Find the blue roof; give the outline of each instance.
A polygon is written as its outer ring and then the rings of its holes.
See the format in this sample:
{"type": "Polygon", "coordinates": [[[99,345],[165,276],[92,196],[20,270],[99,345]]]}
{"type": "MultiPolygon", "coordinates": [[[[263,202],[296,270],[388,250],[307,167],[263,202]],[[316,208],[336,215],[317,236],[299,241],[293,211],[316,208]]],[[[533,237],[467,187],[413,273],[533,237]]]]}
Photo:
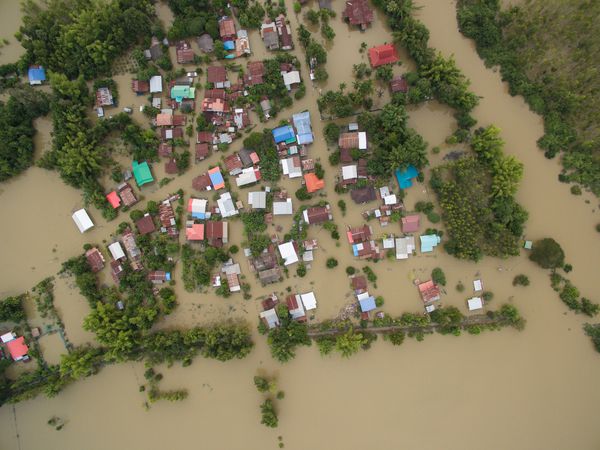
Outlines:
{"type": "Polygon", "coordinates": [[[235,43],[232,41],[226,41],[223,43],[225,51],[226,50],[234,50],[235,48],[235,43]]]}
{"type": "Polygon", "coordinates": [[[298,144],[309,144],[313,142],[314,138],[311,127],[310,114],[307,110],[304,112],[295,114],[292,116],[293,122],[297,132],[298,144]]]}
{"type": "Polygon", "coordinates": [[[214,187],[215,186],[223,185],[224,181],[223,177],[220,171],[212,173],[209,173],[209,176],[214,187]]]}
{"type": "Polygon", "coordinates": [[[43,67],[33,67],[28,69],[28,77],[30,81],[44,81],[46,80],[46,76],[45,71],[43,67]]]}
{"type": "Polygon", "coordinates": [[[421,247],[421,251],[422,253],[426,252],[430,252],[434,250],[432,249],[437,246],[441,241],[441,239],[438,235],[434,234],[430,234],[432,235],[421,235],[420,237],[421,247]]]}
{"type": "Polygon", "coordinates": [[[411,179],[417,177],[419,173],[417,169],[413,165],[409,165],[406,170],[402,171],[400,169],[396,169],[395,174],[398,181],[399,186],[401,189],[405,189],[411,187],[412,183],[411,179]]]}
{"type": "Polygon", "coordinates": [[[170,281],[171,279],[171,274],[170,272],[166,272],[165,275],[165,277],[166,281],[170,281]]]}
{"type": "Polygon", "coordinates": [[[206,217],[205,213],[196,212],[192,212],[191,215],[193,218],[202,220],[206,219],[206,217]]]}
{"type": "Polygon", "coordinates": [[[273,138],[274,136],[275,143],[286,142],[292,140],[292,143],[295,139],[295,134],[293,129],[290,125],[286,125],[272,130],[273,138]]]}
{"type": "Polygon", "coordinates": [[[363,312],[367,312],[376,309],[375,297],[371,296],[369,298],[363,299],[359,301],[362,313],[363,312]]]}

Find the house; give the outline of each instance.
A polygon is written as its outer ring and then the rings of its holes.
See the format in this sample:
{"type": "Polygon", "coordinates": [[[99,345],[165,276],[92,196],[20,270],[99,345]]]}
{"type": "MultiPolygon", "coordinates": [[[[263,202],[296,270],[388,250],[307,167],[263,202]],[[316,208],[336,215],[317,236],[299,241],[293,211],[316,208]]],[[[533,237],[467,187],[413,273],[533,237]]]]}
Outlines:
{"type": "Polygon", "coordinates": [[[14,361],[25,361],[29,359],[28,355],[28,348],[24,340],[24,336],[16,337],[16,334],[11,332],[12,333],[7,333],[1,336],[2,341],[6,346],[9,353],[11,357],[14,361]]]}
{"type": "Polygon", "coordinates": [[[199,191],[212,190],[211,179],[208,173],[207,173],[200,175],[192,180],[192,188],[199,191]]]}
{"type": "Polygon", "coordinates": [[[317,305],[317,301],[314,292],[309,292],[304,294],[300,294],[300,298],[305,310],[311,310],[316,309],[317,305]]]}
{"type": "Polygon", "coordinates": [[[150,90],[150,86],[148,81],[140,80],[135,79],[137,80],[132,80],[132,84],[131,84],[133,92],[134,92],[138,95],[142,95],[149,92],[150,90]]]}
{"type": "Polygon", "coordinates": [[[396,49],[393,44],[385,44],[380,46],[370,48],[368,53],[371,66],[374,68],[378,67],[382,65],[391,64],[395,63],[399,61],[399,57],[396,49]]]}
{"type": "Polygon", "coordinates": [[[209,168],[208,174],[210,178],[210,180],[214,189],[217,190],[221,189],[225,187],[225,183],[222,175],[220,169],[221,168],[217,166],[210,169],[209,168]]]}
{"type": "Polygon", "coordinates": [[[318,178],[315,173],[309,173],[304,175],[304,179],[306,184],[307,192],[309,193],[313,193],[325,187],[325,181],[318,178]]]}
{"type": "Polygon", "coordinates": [[[235,39],[236,35],[236,30],[234,21],[231,17],[223,16],[219,21],[219,32],[220,36],[223,41],[231,40],[235,39]]]}
{"type": "Polygon", "coordinates": [[[272,130],[272,134],[275,142],[277,144],[284,142],[287,144],[294,143],[295,141],[295,135],[293,127],[289,125],[285,125],[280,127],[279,127],[272,130]]]}
{"type": "Polygon", "coordinates": [[[288,91],[290,91],[291,90],[293,85],[301,83],[300,72],[296,70],[291,70],[293,71],[286,72],[282,72],[283,81],[288,91]]]}
{"type": "Polygon", "coordinates": [[[195,219],[204,220],[210,218],[211,212],[207,213],[207,208],[208,200],[202,199],[190,198],[188,201],[188,205],[187,210],[190,215],[195,219]]]}
{"type": "Polygon", "coordinates": [[[171,99],[175,100],[177,103],[181,103],[185,99],[195,99],[195,88],[188,85],[184,85],[176,84],[171,87],[170,94],[171,99]]]}
{"type": "Polygon", "coordinates": [[[351,184],[357,182],[358,172],[358,164],[351,164],[349,165],[341,166],[343,184],[351,184]]]}
{"type": "Polygon", "coordinates": [[[42,66],[36,65],[31,65],[28,70],[28,77],[30,86],[39,85],[46,81],[46,75],[45,70],[42,66]]]}
{"type": "Polygon", "coordinates": [[[366,132],[346,132],[340,134],[338,141],[339,148],[348,150],[352,149],[367,150],[367,141],[366,132]]]}
{"type": "Polygon", "coordinates": [[[367,281],[365,277],[365,276],[360,275],[356,275],[352,277],[351,282],[352,287],[356,294],[359,294],[366,291],[367,287],[367,281]]]}
{"type": "Polygon", "coordinates": [[[283,174],[288,176],[290,178],[296,178],[302,176],[302,168],[299,156],[294,156],[284,159],[280,160],[282,168],[283,174]]]}
{"type": "Polygon", "coordinates": [[[478,310],[483,308],[483,302],[481,297],[474,297],[467,300],[468,308],[469,312],[470,311],[478,310]]]}
{"type": "Polygon", "coordinates": [[[207,81],[212,84],[217,88],[225,88],[230,86],[230,83],[228,81],[226,68],[222,66],[209,66],[207,69],[207,81]]]}
{"type": "Polygon", "coordinates": [[[186,239],[189,241],[200,241],[204,240],[205,226],[204,224],[192,223],[188,223],[186,226],[186,239]]]}
{"type": "Polygon", "coordinates": [[[123,250],[120,243],[118,241],[109,245],[108,248],[111,255],[114,260],[118,261],[126,258],[123,250]]]}
{"type": "Polygon", "coordinates": [[[163,89],[162,84],[162,78],[160,75],[156,75],[151,77],[149,83],[150,89],[150,93],[162,93],[163,89]]]}
{"type": "Polygon", "coordinates": [[[154,284],[163,284],[164,282],[171,281],[171,274],[172,273],[159,270],[154,270],[156,271],[150,271],[148,274],[148,279],[154,284]]]}
{"type": "Polygon", "coordinates": [[[224,159],[224,163],[227,170],[232,177],[240,173],[241,173],[243,166],[242,162],[238,154],[234,152],[234,154],[228,156],[224,159]]]}
{"type": "Polygon", "coordinates": [[[164,142],[159,144],[158,152],[159,156],[164,157],[171,157],[171,156],[173,152],[173,148],[172,144],[171,144],[164,142]]]}
{"type": "Polygon", "coordinates": [[[288,198],[284,201],[273,201],[273,216],[284,215],[293,215],[293,206],[291,198],[288,198]]]}
{"type": "Polygon", "coordinates": [[[153,36],[151,41],[151,45],[149,49],[145,51],[145,56],[146,54],[147,59],[150,59],[154,61],[157,61],[163,54],[160,41],[154,36],[153,36]]]}
{"type": "Polygon", "coordinates": [[[432,252],[434,248],[441,242],[441,237],[436,234],[432,234],[428,235],[420,235],[421,250],[421,254],[422,253],[432,252]]]}
{"type": "Polygon", "coordinates": [[[94,273],[98,272],[104,268],[105,259],[99,249],[94,247],[86,251],[85,256],[88,263],[91,269],[94,273]]]}
{"type": "Polygon", "coordinates": [[[86,210],[85,209],[81,209],[76,211],[72,214],[72,218],[81,233],[83,233],[88,230],[92,228],[94,225],[86,210]]]}
{"type": "Polygon", "coordinates": [[[156,125],[157,126],[172,126],[173,124],[173,114],[169,113],[160,113],[158,114],[157,114],[155,119],[156,125]]]}
{"type": "Polygon", "coordinates": [[[293,50],[293,42],[291,33],[291,29],[284,15],[280,14],[276,19],[276,23],[277,31],[279,38],[281,42],[281,50],[293,50]]]}
{"type": "Polygon", "coordinates": [[[368,292],[364,292],[357,295],[357,300],[359,301],[359,305],[362,313],[366,313],[376,309],[376,304],[374,296],[370,296],[368,292]]]}
{"type": "Polygon", "coordinates": [[[412,186],[412,179],[417,177],[419,173],[417,169],[414,166],[410,165],[404,170],[399,169],[401,168],[396,169],[395,173],[400,189],[406,189],[412,186]]]}
{"type": "Polygon", "coordinates": [[[270,329],[277,327],[280,323],[275,308],[271,308],[271,309],[261,312],[259,315],[260,318],[266,326],[270,329]]]}
{"type": "Polygon", "coordinates": [[[301,145],[314,143],[314,136],[311,127],[310,114],[308,111],[304,111],[304,112],[293,114],[292,119],[296,130],[297,138],[297,143],[301,145]]]}
{"type": "Polygon", "coordinates": [[[161,132],[160,132],[162,140],[170,140],[174,139],[183,138],[183,129],[181,128],[161,128],[161,132]]]}
{"type": "Polygon", "coordinates": [[[266,48],[269,50],[275,50],[279,49],[279,37],[276,25],[268,17],[265,22],[261,24],[260,34],[262,38],[266,48]]]}
{"type": "Polygon", "coordinates": [[[136,226],[140,235],[149,234],[157,230],[156,229],[152,216],[150,214],[146,213],[142,218],[136,221],[136,226]]]}
{"type": "Polygon", "coordinates": [[[400,92],[404,93],[408,93],[408,83],[405,77],[401,75],[398,75],[393,78],[390,82],[390,88],[393,94],[394,93],[400,92]]]}
{"type": "Polygon", "coordinates": [[[267,197],[266,192],[262,191],[254,191],[248,193],[248,204],[254,209],[266,209],[266,201],[267,197]]]}
{"type": "Polygon", "coordinates": [[[137,199],[134,194],[131,186],[126,182],[122,182],[117,188],[122,201],[125,206],[129,207],[137,203],[137,199]]]}
{"type": "Polygon", "coordinates": [[[228,243],[228,223],[221,221],[211,221],[206,222],[205,231],[205,236],[209,244],[214,247],[222,247],[223,245],[228,243]]]}
{"type": "Polygon", "coordinates": [[[231,292],[237,292],[241,291],[241,287],[239,279],[239,275],[236,273],[227,273],[226,276],[227,281],[229,290],[231,292]]]}
{"type": "Polygon", "coordinates": [[[219,212],[223,218],[225,218],[237,215],[239,212],[236,208],[230,193],[226,192],[222,193],[217,201],[219,212]]]}
{"type": "Polygon", "coordinates": [[[330,220],[332,220],[331,208],[329,204],[322,206],[312,207],[304,210],[303,213],[304,221],[308,224],[320,224],[330,220]]]}
{"type": "Polygon", "coordinates": [[[360,259],[380,259],[381,253],[379,248],[372,239],[371,241],[361,242],[352,244],[352,251],[354,256],[360,259]]]}
{"type": "Polygon", "coordinates": [[[238,153],[244,167],[251,167],[258,164],[261,161],[258,155],[255,151],[244,148],[242,148],[238,153]]]}
{"type": "Polygon", "coordinates": [[[273,268],[260,271],[258,274],[259,279],[263,285],[275,283],[280,281],[281,277],[281,269],[278,267],[273,267],[273,268]]]}
{"type": "Polygon", "coordinates": [[[286,302],[288,309],[289,313],[293,319],[302,322],[306,322],[306,315],[304,307],[302,303],[300,295],[290,295],[286,298],[286,302]]]}
{"type": "Polygon", "coordinates": [[[342,18],[352,25],[358,26],[364,31],[373,20],[373,10],[369,6],[367,0],[348,0],[342,14],[342,18]]]}
{"type": "Polygon", "coordinates": [[[127,230],[127,231],[123,233],[122,238],[123,244],[127,253],[129,256],[132,268],[135,270],[140,270],[142,267],[140,260],[141,258],[141,251],[137,245],[135,238],[131,230],[127,230]]]}
{"type": "Polygon", "coordinates": [[[483,291],[483,288],[482,281],[479,279],[475,280],[473,282],[474,291],[477,292],[483,291]]]}
{"type": "Polygon", "coordinates": [[[107,87],[99,87],[96,92],[96,107],[112,106],[114,104],[114,100],[109,88],[107,87]]]}
{"type": "Polygon", "coordinates": [[[412,255],[416,248],[414,235],[401,238],[395,238],[396,254],[396,259],[400,260],[403,259],[408,259],[409,256],[412,255]]]}
{"type": "Polygon", "coordinates": [[[134,160],[132,164],[132,168],[134,177],[139,188],[140,187],[149,183],[153,182],[154,180],[151,173],[150,167],[146,161],[139,163],[134,160]]]}
{"type": "Polygon", "coordinates": [[[369,202],[377,199],[377,194],[375,190],[372,186],[367,186],[365,187],[351,190],[350,195],[353,201],[358,204],[368,203],[369,202]]]}
{"type": "Polygon", "coordinates": [[[114,260],[110,262],[111,274],[112,277],[116,285],[120,284],[120,279],[122,278],[124,269],[120,261],[118,260],[114,260]]]}
{"type": "Polygon", "coordinates": [[[236,178],[236,185],[239,187],[246,186],[258,182],[261,178],[261,174],[259,168],[250,167],[242,170],[242,171],[236,178]]]}
{"type": "Polygon", "coordinates": [[[176,58],[178,64],[189,64],[194,62],[194,53],[189,43],[185,41],[179,41],[176,45],[176,58]]]}
{"type": "Polygon", "coordinates": [[[368,225],[362,225],[364,226],[353,228],[349,228],[346,234],[347,234],[348,242],[351,244],[362,242],[365,242],[371,239],[372,233],[372,228],[368,225]]]}
{"type": "Polygon", "coordinates": [[[288,266],[295,263],[299,261],[299,259],[293,242],[290,241],[279,245],[278,249],[282,258],[284,261],[284,265],[288,266]]]}
{"type": "Polygon", "coordinates": [[[242,29],[237,31],[237,38],[235,41],[235,53],[236,57],[240,57],[244,55],[250,55],[251,53],[250,43],[247,31],[242,29]]]}
{"type": "Polygon", "coordinates": [[[439,300],[440,298],[440,290],[438,286],[431,280],[418,284],[419,292],[424,303],[427,303],[439,300]]]}
{"type": "Polygon", "coordinates": [[[263,98],[260,102],[260,107],[265,117],[265,119],[269,119],[270,118],[270,114],[272,107],[269,99],[267,98],[263,98]]]}
{"type": "Polygon", "coordinates": [[[264,82],[265,69],[263,61],[255,61],[253,62],[248,62],[247,66],[248,68],[247,74],[244,77],[244,84],[247,86],[253,86],[264,82]]]}
{"type": "Polygon", "coordinates": [[[408,215],[409,216],[402,217],[401,221],[402,227],[402,233],[413,233],[418,231],[420,224],[420,217],[418,214],[408,215]]]}
{"type": "Polygon", "coordinates": [[[197,142],[198,144],[202,144],[206,143],[207,144],[212,144],[214,139],[214,136],[212,132],[206,131],[202,131],[197,133],[197,142]]]}
{"type": "Polygon", "coordinates": [[[109,203],[112,207],[113,209],[117,209],[120,205],[121,204],[121,200],[118,195],[116,191],[113,191],[106,195],[106,198],[109,203]]]}
{"type": "Polygon", "coordinates": [[[209,53],[213,52],[214,48],[214,41],[213,39],[209,34],[205,33],[199,37],[197,41],[198,43],[199,48],[205,53],[209,53]]]}

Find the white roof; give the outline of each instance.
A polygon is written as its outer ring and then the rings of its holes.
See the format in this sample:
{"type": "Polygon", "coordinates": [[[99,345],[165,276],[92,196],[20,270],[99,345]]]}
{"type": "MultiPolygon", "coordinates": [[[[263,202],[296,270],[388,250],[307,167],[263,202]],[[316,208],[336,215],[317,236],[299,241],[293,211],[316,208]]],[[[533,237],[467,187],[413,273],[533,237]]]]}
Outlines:
{"type": "Polygon", "coordinates": [[[223,218],[237,215],[238,213],[233,202],[230,192],[225,192],[227,193],[222,194],[217,201],[217,203],[220,213],[223,218]]]}
{"type": "Polygon", "coordinates": [[[295,249],[292,242],[287,242],[279,245],[278,248],[281,256],[284,260],[284,265],[290,265],[295,263],[299,261],[299,259],[295,249]]]}
{"type": "Polygon", "coordinates": [[[297,319],[305,316],[305,311],[301,299],[299,295],[296,295],[296,301],[298,305],[298,308],[291,310],[289,310],[289,314],[291,315],[293,319],[297,319]]]}
{"type": "Polygon", "coordinates": [[[358,123],[349,123],[348,126],[349,131],[357,131],[358,129],[358,123]]]}
{"type": "Polygon", "coordinates": [[[394,205],[398,203],[397,198],[395,194],[392,194],[385,197],[384,196],[384,201],[385,205],[394,205]]]}
{"type": "Polygon", "coordinates": [[[239,263],[233,263],[232,264],[231,259],[229,264],[223,265],[221,270],[223,273],[230,274],[237,274],[237,275],[241,274],[241,269],[239,263]]]}
{"type": "Polygon", "coordinates": [[[308,293],[300,295],[303,304],[305,309],[308,310],[316,309],[317,305],[317,301],[313,291],[308,293]]]}
{"type": "Polygon", "coordinates": [[[478,280],[473,281],[474,291],[476,292],[484,290],[483,289],[482,282],[479,278],[478,280]]]}
{"type": "Polygon", "coordinates": [[[387,186],[383,186],[379,188],[380,194],[381,197],[383,198],[389,195],[390,195],[389,187],[387,186]]]}
{"type": "Polygon", "coordinates": [[[366,132],[360,132],[358,133],[359,143],[359,149],[362,150],[366,150],[367,148],[367,139],[366,132]]]}
{"type": "Polygon", "coordinates": [[[108,248],[114,260],[118,260],[125,257],[125,254],[121,246],[120,242],[114,242],[108,246],[108,248]]]}
{"type": "Polygon", "coordinates": [[[159,97],[153,97],[152,100],[152,106],[156,108],[160,108],[162,103],[162,99],[159,97]]]}
{"type": "Polygon", "coordinates": [[[237,176],[236,180],[236,184],[238,187],[253,183],[258,180],[255,169],[252,167],[248,167],[250,168],[243,169],[241,173],[237,176]]]}
{"type": "Polygon", "coordinates": [[[413,251],[416,249],[414,236],[408,236],[403,238],[396,238],[396,259],[408,259],[409,255],[412,255],[413,251]]]}
{"type": "Polygon", "coordinates": [[[279,325],[279,321],[278,317],[274,308],[262,312],[259,314],[260,318],[264,319],[266,321],[269,328],[273,328],[279,325]]]}
{"type": "Polygon", "coordinates": [[[474,297],[468,300],[468,307],[469,311],[477,310],[483,308],[483,303],[481,298],[479,297],[474,297]]]}
{"type": "Polygon", "coordinates": [[[343,166],[342,169],[342,176],[343,180],[346,180],[353,179],[357,178],[357,165],[349,165],[347,166],[343,166]]]}
{"type": "Polygon", "coordinates": [[[93,227],[94,225],[92,221],[87,213],[85,209],[81,209],[73,213],[72,217],[80,232],[83,233],[93,227]]]}
{"type": "Polygon", "coordinates": [[[286,201],[283,201],[273,202],[273,215],[289,215],[293,214],[293,210],[292,199],[287,197],[286,201]]]}
{"type": "Polygon", "coordinates": [[[393,237],[389,238],[383,239],[383,248],[386,249],[390,249],[395,247],[395,242],[393,237]]]}
{"type": "Polygon", "coordinates": [[[301,166],[295,166],[294,163],[293,158],[287,158],[282,160],[281,161],[282,168],[284,176],[288,174],[289,178],[293,178],[300,177],[302,174],[301,166]]]}
{"type": "Polygon", "coordinates": [[[314,260],[314,257],[313,250],[307,250],[302,254],[302,258],[304,262],[310,262],[314,260]]]}
{"type": "Polygon", "coordinates": [[[11,341],[15,339],[15,335],[13,332],[9,332],[0,336],[0,341],[1,339],[2,343],[6,343],[11,341]]]}
{"type": "Polygon", "coordinates": [[[301,82],[300,78],[300,74],[299,71],[293,71],[289,72],[286,72],[282,74],[283,76],[283,80],[285,85],[289,87],[290,85],[301,82]]]}
{"type": "Polygon", "coordinates": [[[191,212],[204,214],[206,211],[206,209],[208,201],[207,199],[198,199],[194,198],[193,200],[192,198],[191,208],[191,212]]]}
{"type": "Polygon", "coordinates": [[[150,87],[150,93],[162,93],[162,77],[159,75],[150,78],[150,83],[149,81],[150,87]]]}
{"type": "Polygon", "coordinates": [[[432,305],[426,305],[425,308],[426,312],[429,313],[433,312],[436,308],[435,305],[431,304],[432,305]]]}
{"type": "Polygon", "coordinates": [[[254,191],[248,193],[248,202],[253,208],[258,209],[262,209],[266,208],[266,192],[260,191],[254,191]]]}
{"type": "Polygon", "coordinates": [[[359,301],[364,300],[370,297],[370,296],[368,292],[362,292],[364,293],[357,294],[357,300],[359,301]]]}

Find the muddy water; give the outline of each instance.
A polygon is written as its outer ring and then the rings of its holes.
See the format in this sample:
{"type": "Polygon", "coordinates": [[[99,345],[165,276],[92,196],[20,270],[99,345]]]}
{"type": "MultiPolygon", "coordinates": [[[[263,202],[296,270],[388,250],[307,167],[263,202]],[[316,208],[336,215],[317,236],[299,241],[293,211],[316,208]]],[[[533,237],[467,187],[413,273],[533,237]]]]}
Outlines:
{"type": "MultiPolygon", "coordinates": [[[[502,261],[488,258],[478,265],[457,261],[438,251],[406,261],[371,264],[379,278],[370,291],[385,298],[385,310],[393,314],[423,308],[411,279],[428,277],[433,267],[443,267],[449,282],[442,302],[464,308],[474,277],[482,278],[486,289],[495,293],[492,307],[508,301],[516,303],[529,322],[523,333],[508,330],[475,337],[429,337],[422,343],[410,341],[397,349],[382,341],[347,362],[336,356],[322,359],[315,348],[300,350],[297,358],[284,367],[274,363],[262,338],[256,336],[257,349],[245,360],[226,363],[198,360],[189,368],[160,369],[165,375],[162,388],[188,387],[191,397],[178,404],[160,403],[145,412],[139,386],[143,381],[143,366],[134,363],[105,369],[100,375],[73,385],[55,399],[38,399],[15,406],[16,420],[10,408],[0,408],[0,447],[21,449],[54,448],[72,449],[139,448],[184,448],[200,440],[215,449],[276,448],[279,435],[288,449],[395,448],[450,449],[538,449],[597,448],[598,440],[593,409],[600,397],[593,387],[600,374],[597,356],[580,329],[582,320],[566,311],[549,287],[547,277],[524,257],[502,261]],[[271,431],[259,424],[260,395],[252,387],[252,377],[259,370],[276,376],[287,397],[278,403],[280,427],[271,431]],[[513,289],[512,277],[525,272],[533,283],[529,288],[513,289]],[[45,424],[53,414],[67,420],[67,426],[58,433],[45,424]],[[461,280],[468,289],[459,294],[454,287],[461,280]],[[111,433],[97,429],[100,420],[111,433]]],[[[534,144],[542,132],[541,121],[517,98],[510,97],[497,75],[483,66],[470,43],[457,32],[451,1],[421,1],[420,17],[432,32],[431,44],[447,55],[454,53],[459,66],[472,81],[473,90],[484,98],[475,113],[481,124],[496,123],[502,128],[508,150],[525,163],[525,178],[518,198],[532,214],[526,234],[533,238],[551,235],[560,240],[574,269],[570,277],[589,297],[594,295],[594,271],[600,254],[593,226],[598,219],[591,206],[569,195],[567,187],[556,182],[557,164],[545,160],[534,144]]],[[[58,269],[60,261],[80,251],[83,242],[103,242],[121,219],[81,237],[70,220],[70,211],[82,203],[79,193],[65,186],[53,173],[34,169],[2,187],[0,206],[16,220],[1,223],[0,232],[21,238],[5,241],[0,263],[1,293],[19,293],[58,269]],[[44,228],[34,224],[42,217],[44,228]]],[[[311,226],[308,237],[320,240],[309,275],[302,279],[295,277],[293,265],[288,280],[264,288],[255,283],[241,252],[236,258],[252,288],[253,300],[244,302],[239,294],[224,300],[211,294],[188,294],[177,284],[180,307],[158,327],[187,326],[229,317],[241,317],[255,323],[261,297],[275,290],[284,296],[286,287],[299,292],[315,290],[319,304],[315,320],[334,316],[351,298],[345,266],[360,267],[343,241],[338,248],[325,230],[311,226]],[[340,262],[335,270],[325,269],[325,260],[333,254],[340,262]]],[[[332,204],[339,228],[362,224],[361,211],[344,195],[349,211],[343,217],[336,204],[340,198],[333,190],[335,170],[330,167],[315,104],[320,89],[334,89],[341,81],[351,86],[351,66],[367,59],[357,51],[363,41],[371,45],[392,40],[378,13],[376,25],[363,34],[340,23],[342,3],[333,3],[339,16],[330,22],[337,34],[326,66],[331,78],[322,86],[307,85],[307,96],[268,125],[303,109],[311,110],[316,141],[309,151],[326,167],[326,196],[332,204]]],[[[435,166],[449,149],[442,142],[455,126],[450,110],[433,102],[411,111],[410,124],[442,152],[430,158],[435,166]]],[[[70,338],[76,345],[92,338],[77,328],[88,308],[83,298],[69,290],[68,280],[57,280],[56,301],[70,338]]],[[[145,200],[162,198],[181,186],[189,193],[192,178],[220,159],[218,153],[163,188],[153,185],[142,189],[145,200]]],[[[434,199],[425,185],[417,185],[409,191],[405,203],[410,209],[417,200],[434,199]]],[[[251,32],[251,43],[257,59],[267,55],[256,32],[251,32]]],[[[384,228],[371,221],[376,236],[400,232],[396,225],[384,228]]],[[[233,222],[231,243],[242,244],[241,223],[233,222]]],[[[160,17],[168,24],[172,18],[163,2],[157,4],[160,17]]],[[[279,183],[292,194],[300,185],[296,179],[279,183]]],[[[129,91],[128,78],[119,79],[122,102],[129,91]]],[[[301,19],[292,13],[292,3],[287,1],[293,30],[301,19]]],[[[286,233],[290,226],[290,219],[275,221],[286,233]]],[[[163,178],[162,164],[153,169],[158,179],[163,178]]],[[[241,200],[246,201],[247,190],[239,190],[241,200]]],[[[398,71],[408,70],[412,65],[406,62],[398,71]]],[[[240,140],[232,145],[232,151],[241,148],[240,140]]],[[[305,64],[301,75],[308,80],[305,64]]],[[[294,52],[304,62],[302,51],[294,52]]]]}

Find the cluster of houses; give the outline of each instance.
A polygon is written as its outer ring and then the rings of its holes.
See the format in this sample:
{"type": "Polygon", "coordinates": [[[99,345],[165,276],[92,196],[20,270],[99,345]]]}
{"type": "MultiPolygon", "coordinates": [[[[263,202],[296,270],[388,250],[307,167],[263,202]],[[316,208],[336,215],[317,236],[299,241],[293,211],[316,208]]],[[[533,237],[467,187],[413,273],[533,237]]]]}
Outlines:
{"type": "Polygon", "coordinates": [[[360,310],[361,316],[361,320],[368,320],[371,314],[377,307],[376,301],[374,296],[369,294],[367,282],[365,276],[356,274],[351,276],[350,280],[353,291],[357,301],[357,305],[360,310]]]}
{"type": "Polygon", "coordinates": [[[261,25],[260,34],[265,46],[269,50],[292,50],[294,46],[290,27],[285,16],[281,14],[273,21],[268,17],[261,25]]]}
{"type": "MultiPolygon", "coordinates": [[[[285,302],[286,309],[292,319],[301,322],[307,322],[307,312],[317,309],[317,299],[313,291],[305,293],[297,294],[292,294],[287,296],[285,302]]],[[[280,303],[278,298],[274,293],[261,302],[263,311],[259,313],[259,317],[268,329],[274,328],[280,325],[280,318],[278,315],[277,308],[280,303]]]]}

